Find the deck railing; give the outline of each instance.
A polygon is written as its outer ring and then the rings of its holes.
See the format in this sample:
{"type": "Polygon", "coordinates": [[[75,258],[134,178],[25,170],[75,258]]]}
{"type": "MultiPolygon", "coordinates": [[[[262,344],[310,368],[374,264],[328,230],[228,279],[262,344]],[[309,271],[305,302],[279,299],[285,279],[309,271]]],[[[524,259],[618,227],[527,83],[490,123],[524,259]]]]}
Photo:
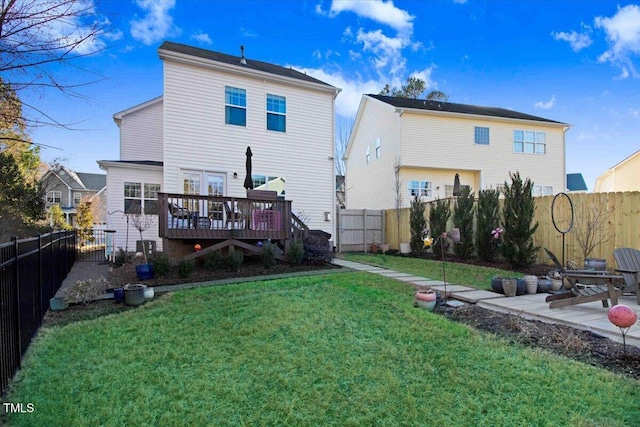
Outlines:
{"type": "Polygon", "coordinates": [[[159,236],[171,239],[228,239],[232,238],[244,240],[284,240],[292,238],[291,227],[292,222],[291,201],[285,200],[265,200],[257,198],[242,198],[222,196],[208,196],[179,194],[159,193],[158,197],[159,217],[159,236]]]}

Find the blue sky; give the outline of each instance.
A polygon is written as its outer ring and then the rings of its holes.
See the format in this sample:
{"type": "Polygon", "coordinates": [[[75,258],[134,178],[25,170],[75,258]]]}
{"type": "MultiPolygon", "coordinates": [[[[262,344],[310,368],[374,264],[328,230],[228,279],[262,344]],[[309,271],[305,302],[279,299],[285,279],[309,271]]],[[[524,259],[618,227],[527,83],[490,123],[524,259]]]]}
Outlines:
{"type": "Polygon", "coordinates": [[[582,172],[591,191],[598,175],[640,149],[640,3],[603,1],[506,1],[478,0],[392,1],[277,1],[115,0],[95,3],[97,18],[109,23],[104,34],[91,43],[105,49],[76,63],[84,71],[67,67],[56,71],[69,83],[101,80],[78,90],[84,97],[71,97],[55,92],[22,95],[60,121],[73,124],[74,130],[42,128],[32,131],[33,142],[58,148],[43,148],[41,155],[46,162],[62,156],[70,167],[81,172],[101,172],[95,160],[119,158],[118,130],[111,115],[162,94],[162,64],[156,52],[163,40],[170,40],[239,56],[239,46],[244,44],[246,57],[296,68],[343,89],[335,102],[340,124],[354,117],[362,93],[377,93],[387,83],[398,86],[411,75],[423,78],[431,89],[442,90],[455,102],[507,108],[572,124],[566,139],[567,173],[582,172]]]}

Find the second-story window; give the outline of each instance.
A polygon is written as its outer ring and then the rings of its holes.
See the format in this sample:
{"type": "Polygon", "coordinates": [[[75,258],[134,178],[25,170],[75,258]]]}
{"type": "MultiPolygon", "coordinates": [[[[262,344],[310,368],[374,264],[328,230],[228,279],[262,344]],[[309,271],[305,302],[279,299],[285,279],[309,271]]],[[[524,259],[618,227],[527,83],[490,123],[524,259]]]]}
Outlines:
{"type": "Polygon", "coordinates": [[[514,152],[521,153],[525,153],[546,154],[546,133],[542,132],[527,131],[521,130],[514,130],[513,147],[514,152]]]}
{"type": "Polygon", "coordinates": [[[47,204],[61,204],[61,191],[49,191],[48,193],[47,191],[47,196],[46,200],[47,204]]]}
{"type": "Polygon", "coordinates": [[[267,129],[273,131],[286,132],[286,98],[278,95],[267,94],[267,101],[266,105],[267,113],[267,129]]]}
{"type": "Polygon", "coordinates": [[[225,88],[225,123],[240,126],[246,126],[246,90],[227,86],[225,88]]]}
{"type": "Polygon", "coordinates": [[[80,205],[82,197],[82,194],[78,192],[74,192],[73,197],[73,202],[74,206],[76,206],[80,205]]]}
{"type": "Polygon", "coordinates": [[[490,140],[489,137],[489,128],[487,127],[475,127],[475,144],[488,145],[490,140]]]}

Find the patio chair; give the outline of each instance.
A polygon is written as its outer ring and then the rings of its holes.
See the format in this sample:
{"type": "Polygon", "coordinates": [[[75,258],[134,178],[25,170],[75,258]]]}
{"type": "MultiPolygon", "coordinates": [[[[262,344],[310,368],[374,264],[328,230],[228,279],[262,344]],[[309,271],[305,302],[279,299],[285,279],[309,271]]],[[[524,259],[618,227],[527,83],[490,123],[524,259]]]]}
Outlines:
{"type": "Polygon", "coordinates": [[[622,290],[624,293],[628,292],[635,291],[638,304],[640,304],[640,293],[639,289],[640,275],[640,251],[632,248],[619,248],[614,250],[613,255],[618,267],[616,271],[622,274],[625,284],[622,290]]]}
{"type": "Polygon", "coordinates": [[[583,270],[571,270],[567,271],[554,254],[546,248],[544,248],[550,258],[555,264],[563,279],[568,281],[571,285],[571,289],[555,293],[546,297],[545,301],[550,303],[550,309],[596,301],[601,301],[604,308],[608,306],[608,300],[612,300],[612,305],[616,304],[620,291],[614,287],[613,282],[617,277],[609,275],[607,271],[583,270]],[[600,282],[600,284],[586,285],[578,283],[579,280],[588,281],[589,283],[600,282]]]}
{"type": "Polygon", "coordinates": [[[193,215],[188,209],[181,207],[174,203],[169,203],[168,207],[170,216],[171,224],[171,228],[191,228],[191,220],[193,215]],[[179,227],[180,221],[181,220],[184,222],[186,219],[187,226],[179,227]]]}

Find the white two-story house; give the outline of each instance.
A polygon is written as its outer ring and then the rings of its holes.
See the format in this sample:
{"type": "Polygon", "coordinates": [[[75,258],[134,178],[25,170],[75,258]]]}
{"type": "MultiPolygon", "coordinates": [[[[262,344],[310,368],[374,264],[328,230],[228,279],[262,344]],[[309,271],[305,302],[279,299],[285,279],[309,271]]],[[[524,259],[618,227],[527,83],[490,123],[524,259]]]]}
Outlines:
{"type": "Polygon", "coordinates": [[[452,197],[455,174],[459,174],[461,186],[470,186],[473,192],[489,188],[500,189],[509,179],[509,173],[518,171],[523,178],[529,178],[533,181],[535,195],[548,195],[566,190],[565,157],[565,133],[569,127],[567,124],[506,109],[376,95],[363,95],[345,153],[346,175],[345,181],[346,204],[348,209],[396,209],[396,200],[402,200],[402,207],[408,207],[413,196],[418,195],[427,201],[452,197]]]}
{"type": "Polygon", "coordinates": [[[120,160],[99,160],[100,167],[107,171],[109,224],[116,232],[116,247],[134,248],[140,234],[128,226],[129,243],[124,241],[127,231],[127,218],[123,213],[143,207],[146,214],[158,215],[158,226],[145,232],[145,239],[158,240],[158,247],[173,245],[172,253],[186,253],[196,243],[206,246],[227,238],[220,233],[236,228],[235,237],[259,240],[268,237],[267,230],[285,231],[290,220],[284,210],[267,218],[277,226],[257,223],[256,212],[248,212],[250,204],[242,200],[248,196],[245,188],[247,148],[251,148],[251,179],[254,189],[270,191],[277,199],[276,203],[262,203],[261,210],[284,209],[304,221],[307,226],[334,235],[335,199],[334,174],[334,103],[339,89],[296,70],[240,56],[235,56],[166,41],[158,49],[164,67],[164,95],[115,114],[114,119],[120,130],[120,160]]]}

